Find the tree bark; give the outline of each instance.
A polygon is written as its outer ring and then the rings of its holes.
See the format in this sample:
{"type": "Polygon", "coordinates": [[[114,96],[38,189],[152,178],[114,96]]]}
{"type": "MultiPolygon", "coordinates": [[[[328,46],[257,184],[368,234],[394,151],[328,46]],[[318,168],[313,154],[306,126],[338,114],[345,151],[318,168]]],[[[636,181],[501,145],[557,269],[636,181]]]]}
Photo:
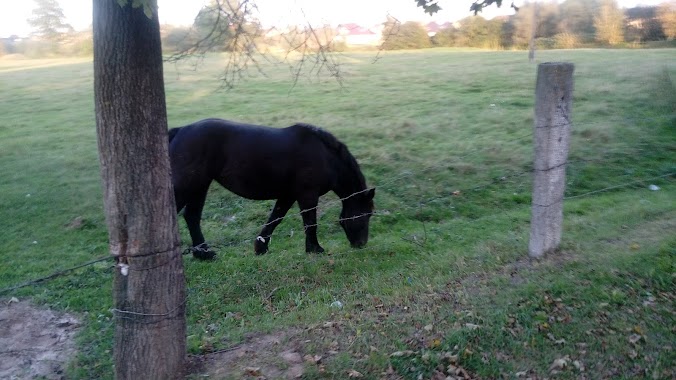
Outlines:
{"type": "Polygon", "coordinates": [[[167,123],[159,26],[156,3],[151,17],[145,16],[143,7],[133,8],[130,1],[122,7],[117,0],[93,0],[95,101],[97,132],[106,219],[109,232],[110,250],[117,262],[114,276],[115,358],[115,376],[119,379],[169,379],[182,377],[186,358],[185,283],[168,155],[167,123]]]}

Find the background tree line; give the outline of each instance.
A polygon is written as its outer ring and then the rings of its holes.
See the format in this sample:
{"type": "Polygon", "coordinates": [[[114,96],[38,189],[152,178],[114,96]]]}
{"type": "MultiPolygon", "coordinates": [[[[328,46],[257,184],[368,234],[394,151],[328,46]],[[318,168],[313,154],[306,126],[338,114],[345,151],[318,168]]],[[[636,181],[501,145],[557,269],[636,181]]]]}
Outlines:
{"type": "MultiPolygon", "coordinates": [[[[391,18],[384,22],[382,48],[387,50],[414,49],[433,47],[469,47],[493,49],[527,49],[533,35],[537,49],[595,47],[676,46],[676,0],[669,0],[658,6],[621,9],[615,0],[567,0],[560,3],[553,0],[546,2],[525,2],[513,16],[499,17],[489,20],[473,15],[453,23],[448,23],[440,30],[431,33],[424,25],[416,22],[401,22],[391,18]]],[[[317,38],[307,39],[303,31],[297,28],[265,29],[253,18],[247,18],[233,1],[208,4],[197,15],[192,26],[183,27],[168,25],[162,25],[162,45],[165,53],[184,52],[197,45],[208,42],[208,46],[201,46],[202,50],[220,52],[251,49],[254,45],[260,50],[270,48],[284,51],[302,42],[319,45],[328,45],[337,32],[329,27],[317,28],[313,32],[317,38]],[[222,3],[229,5],[224,11],[222,3]]],[[[11,37],[0,39],[0,55],[19,54],[31,57],[92,55],[92,30],[76,32],[67,23],[57,0],[35,0],[36,7],[29,22],[35,32],[28,38],[11,37]]],[[[333,49],[346,49],[344,45],[334,43],[333,49]]]]}
{"type": "MultiPolygon", "coordinates": [[[[471,16],[450,25],[430,37],[429,41],[418,40],[417,48],[432,46],[527,49],[533,34],[538,48],[570,48],[615,46],[630,47],[640,44],[657,47],[662,46],[674,46],[676,19],[676,1],[666,2],[658,6],[621,9],[615,0],[567,0],[561,3],[555,1],[531,3],[525,3],[515,15],[487,20],[480,17],[471,16]]],[[[404,44],[400,39],[409,39],[407,46],[411,49],[413,40],[409,36],[414,34],[410,31],[405,34],[392,35],[384,48],[395,49],[404,44]]],[[[425,30],[424,24],[406,23],[399,28],[425,30]]]]}

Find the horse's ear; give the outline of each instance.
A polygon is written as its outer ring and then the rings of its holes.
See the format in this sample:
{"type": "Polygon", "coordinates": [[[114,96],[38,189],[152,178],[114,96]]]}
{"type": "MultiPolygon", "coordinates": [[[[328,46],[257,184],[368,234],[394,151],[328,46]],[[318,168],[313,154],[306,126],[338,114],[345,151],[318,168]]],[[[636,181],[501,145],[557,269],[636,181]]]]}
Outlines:
{"type": "Polygon", "coordinates": [[[367,197],[370,201],[371,200],[374,198],[375,194],[375,188],[371,188],[367,193],[367,197]]]}

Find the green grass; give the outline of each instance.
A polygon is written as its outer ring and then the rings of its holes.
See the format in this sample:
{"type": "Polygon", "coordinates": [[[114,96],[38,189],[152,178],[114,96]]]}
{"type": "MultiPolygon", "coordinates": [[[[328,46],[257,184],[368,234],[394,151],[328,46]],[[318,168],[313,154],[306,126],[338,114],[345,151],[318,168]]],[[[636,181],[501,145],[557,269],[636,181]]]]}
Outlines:
{"type": "MultiPolygon", "coordinates": [[[[559,378],[673,377],[674,303],[676,188],[673,176],[566,200],[562,252],[539,263],[526,260],[530,212],[533,106],[536,65],[529,64],[524,52],[434,50],[385,54],[375,65],[373,53],[341,55],[344,87],[327,77],[302,77],[294,88],[286,67],[265,66],[266,77],[254,75],[229,92],[217,92],[224,57],[211,55],[198,70],[168,64],[165,69],[169,124],[176,127],[208,116],[282,127],[300,121],[321,125],[345,142],[360,163],[369,184],[377,187],[377,216],[373,218],[370,244],[364,250],[351,250],[336,221],[339,212],[335,195],[327,195],[320,205],[320,239],[328,255],[305,255],[301,222],[296,210],[276,231],[267,256],[254,257],[252,242],[273,203],[247,201],[213,186],[202,218],[205,235],[221,252],[213,264],[185,259],[188,288],[188,350],[195,355],[239,343],[250,333],[288,331],[333,320],[341,328],[334,332],[309,327],[293,338],[305,343],[304,352],[324,355],[337,340],[339,354],[325,358],[323,372],[308,367],[307,378],[342,378],[352,368],[375,380],[390,368],[404,378],[430,377],[436,371],[447,373],[449,363],[481,378],[514,377],[518,371],[544,378],[555,359],[566,359],[559,378]],[[338,312],[329,305],[338,299],[346,306],[338,312]],[[660,191],[648,191],[649,183],[660,186],[660,191]],[[389,357],[398,350],[407,355],[389,357]]],[[[103,216],[96,147],[91,62],[74,61],[0,61],[0,260],[0,290],[107,254],[107,233],[103,216]],[[79,216],[84,222],[74,228],[72,222],[79,216]]],[[[673,50],[593,50],[537,52],[540,61],[569,61],[576,64],[571,151],[566,193],[567,197],[676,172],[676,67],[673,50]]],[[[10,294],[83,315],[84,327],[79,337],[80,353],[70,367],[70,378],[110,377],[113,321],[110,311],[112,274],[109,263],[100,263],[45,283],[18,290],[10,294]]],[[[181,237],[189,238],[182,222],[181,237]]]]}

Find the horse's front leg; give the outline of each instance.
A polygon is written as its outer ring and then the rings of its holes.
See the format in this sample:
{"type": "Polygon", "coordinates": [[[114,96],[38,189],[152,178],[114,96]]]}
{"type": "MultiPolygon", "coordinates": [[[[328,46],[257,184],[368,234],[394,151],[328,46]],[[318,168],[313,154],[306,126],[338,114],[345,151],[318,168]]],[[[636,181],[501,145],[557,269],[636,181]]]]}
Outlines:
{"type": "Polygon", "coordinates": [[[205,242],[205,240],[201,230],[201,219],[203,208],[208,190],[208,186],[204,189],[200,189],[192,194],[185,207],[184,216],[192,241],[192,245],[191,250],[194,258],[204,260],[211,260],[215,258],[216,254],[205,242]]]}
{"type": "Polygon", "coordinates": [[[275,228],[279,225],[290,208],[294,204],[294,199],[278,199],[275,204],[271,212],[267,221],[254,242],[254,249],[256,254],[259,255],[263,254],[267,252],[271,236],[275,228]]]}
{"type": "Polygon", "coordinates": [[[321,253],[325,251],[319,244],[317,238],[317,220],[316,216],[318,201],[318,197],[308,197],[303,199],[299,199],[299,206],[303,220],[306,238],[306,253],[321,253]]]}

